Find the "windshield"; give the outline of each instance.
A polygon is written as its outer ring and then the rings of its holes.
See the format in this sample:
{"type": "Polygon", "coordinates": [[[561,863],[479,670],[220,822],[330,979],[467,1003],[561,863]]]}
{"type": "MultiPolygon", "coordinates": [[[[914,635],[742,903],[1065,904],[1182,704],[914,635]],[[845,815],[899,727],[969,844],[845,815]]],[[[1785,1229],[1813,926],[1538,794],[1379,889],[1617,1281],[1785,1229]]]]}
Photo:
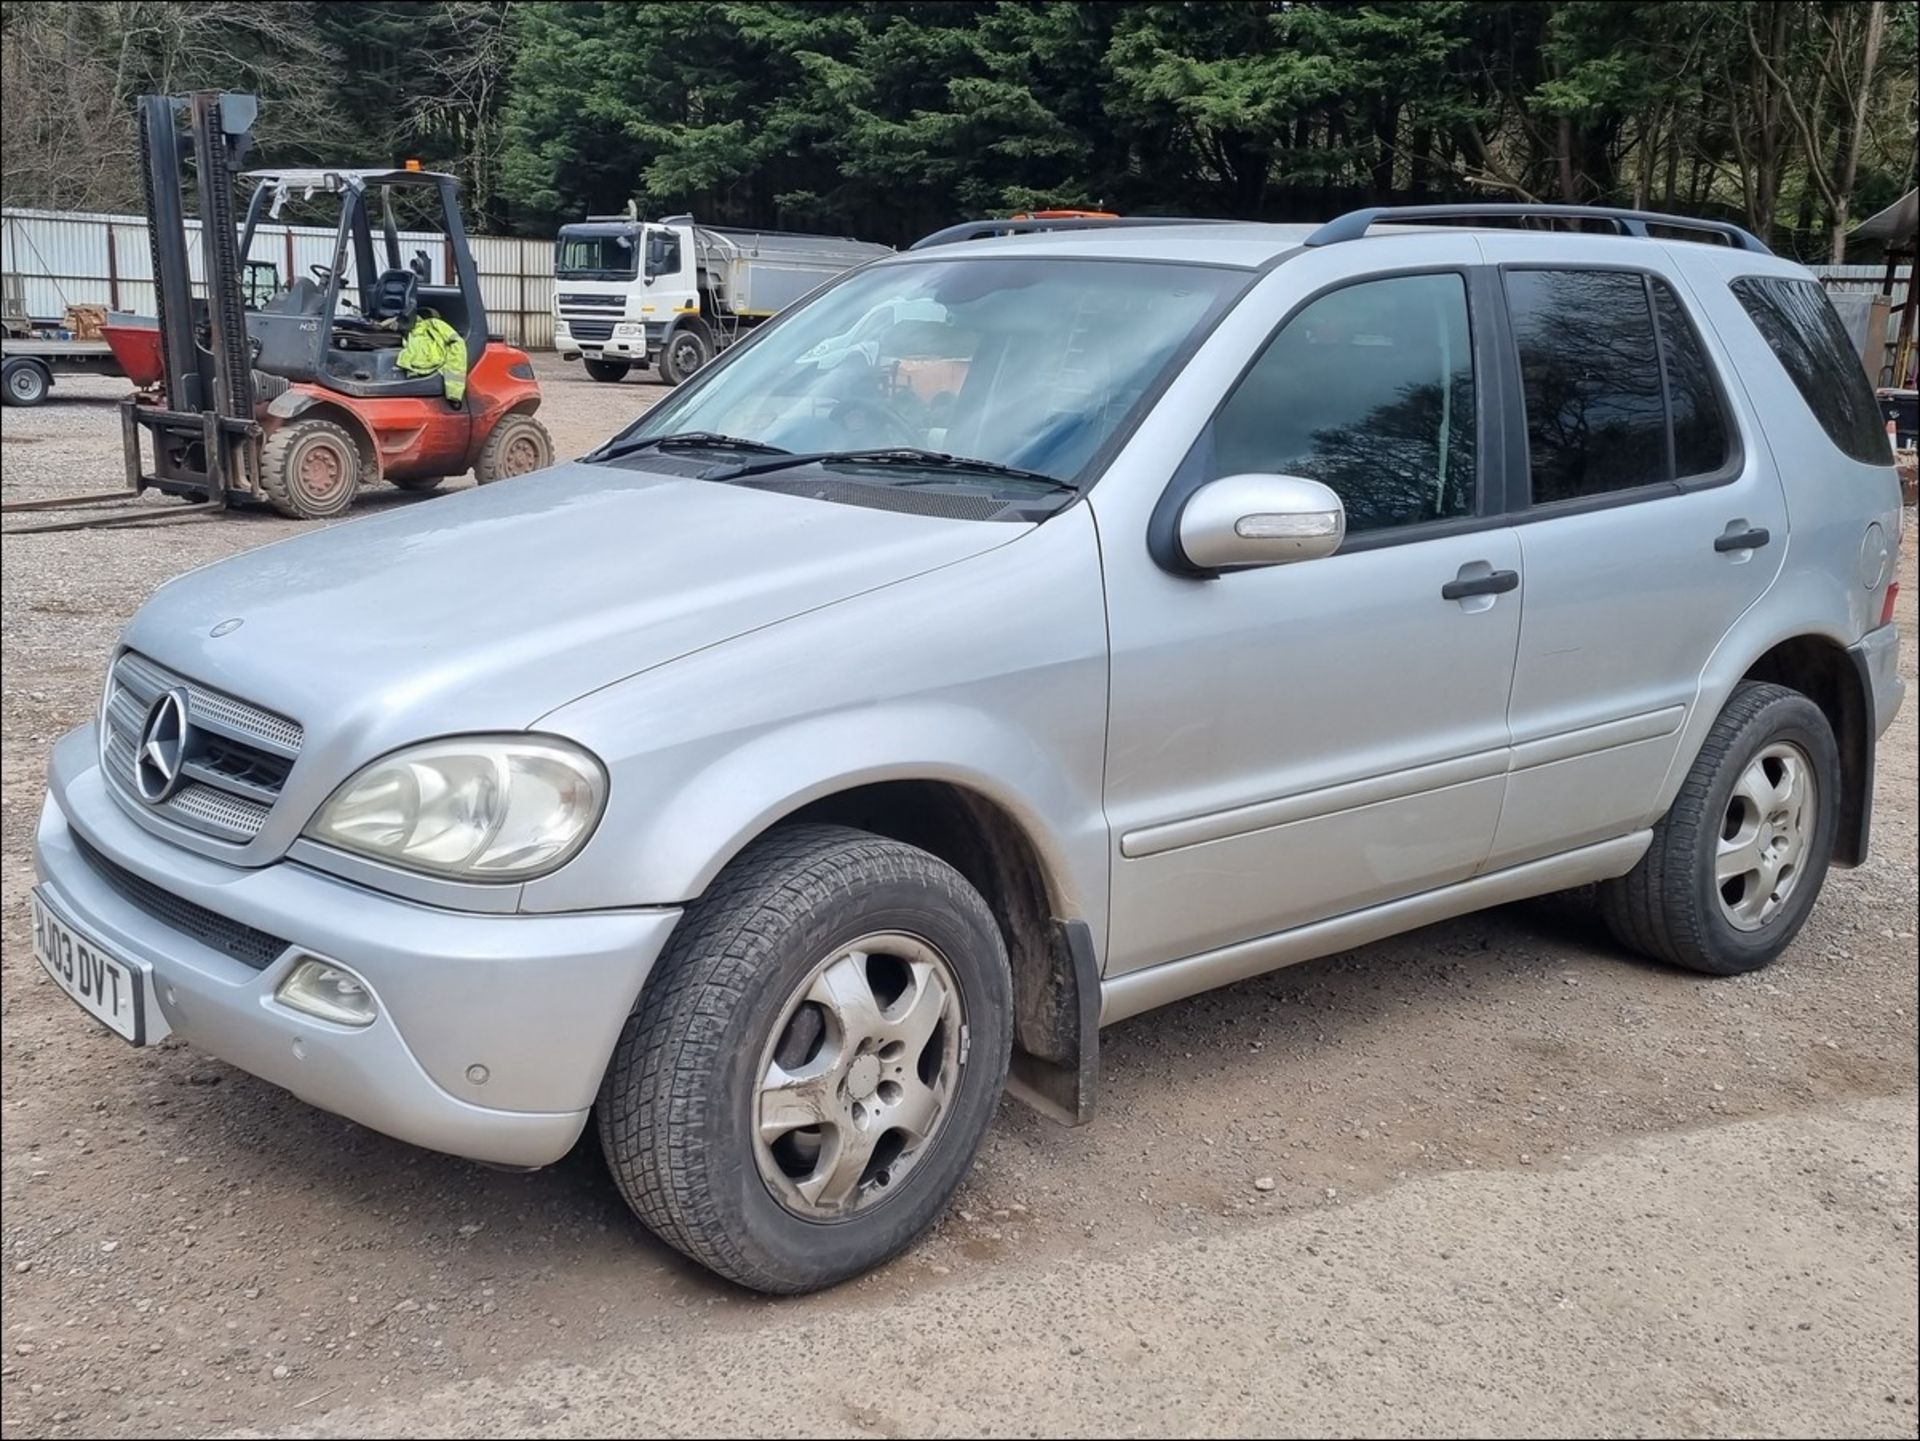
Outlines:
{"type": "Polygon", "coordinates": [[[1249,281],[1244,272],[1187,265],[1078,259],[938,258],[885,264],[862,271],[803,306],[729,364],[654,409],[619,440],[622,450],[651,438],[700,432],[800,454],[899,446],[987,461],[1064,481],[1075,479],[1136,407],[1186,340],[1249,281]]]}
{"type": "Polygon", "coordinates": [[[630,235],[621,234],[571,234],[563,230],[557,240],[555,254],[555,275],[561,278],[592,279],[627,279],[637,275],[637,250],[630,235]]]}

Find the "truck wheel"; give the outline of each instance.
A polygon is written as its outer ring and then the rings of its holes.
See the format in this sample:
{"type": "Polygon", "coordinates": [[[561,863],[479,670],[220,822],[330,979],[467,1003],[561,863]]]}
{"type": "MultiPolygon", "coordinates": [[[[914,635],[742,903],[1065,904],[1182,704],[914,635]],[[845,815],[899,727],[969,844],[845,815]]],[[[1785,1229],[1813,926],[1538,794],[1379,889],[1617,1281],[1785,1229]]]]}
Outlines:
{"type": "Polygon", "coordinates": [[[668,385],[678,385],[706,364],[712,357],[712,348],[709,338],[700,326],[686,325],[677,329],[667,338],[658,366],[660,376],[668,385]]]}
{"type": "Polygon", "coordinates": [[[946,863],[911,846],[839,826],[797,825],[778,829],[748,848],[686,913],[622,1033],[597,1099],[598,1130],[615,1181],[630,1206],[657,1236],[740,1286],[781,1295],[815,1290],[864,1272],[902,1250],[934,1223],[970,1167],[1003,1088],[1011,1041],[1011,979],[999,928],[980,895],[946,863]]]}
{"type": "Polygon", "coordinates": [[[629,363],[602,359],[586,358],[584,362],[586,373],[596,382],[616,383],[622,380],[627,374],[630,368],[629,363]]]}
{"type": "Polygon", "coordinates": [[[1599,888],[1600,913],[1619,942],[1648,956],[1711,975],[1735,975],[1762,968],[1776,959],[1805,923],[1823,884],[1834,844],[1840,787],[1838,747],[1824,713],[1808,698],[1783,686],[1748,682],[1739,686],[1717,719],[1669,812],[1654,828],[1652,846],[1632,872],[1599,888]]]}
{"type": "Polygon", "coordinates": [[[0,369],[0,396],[8,405],[25,406],[37,405],[45,399],[51,384],[50,373],[33,359],[15,358],[5,362],[4,367],[0,369]]]}
{"type": "Polygon", "coordinates": [[[553,443],[545,427],[531,415],[517,414],[502,418],[488,437],[473,468],[476,481],[480,485],[542,469],[553,464],[553,443]]]}
{"type": "Polygon", "coordinates": [[[282,514],[299,519],[326,519],[344,512],[352,503],[359,485],[359,453],[352,436],[341,425],[325,419],[309,418],[284,423],[267,437],[263,448],[261,485],[268,501],[282,514]]]}

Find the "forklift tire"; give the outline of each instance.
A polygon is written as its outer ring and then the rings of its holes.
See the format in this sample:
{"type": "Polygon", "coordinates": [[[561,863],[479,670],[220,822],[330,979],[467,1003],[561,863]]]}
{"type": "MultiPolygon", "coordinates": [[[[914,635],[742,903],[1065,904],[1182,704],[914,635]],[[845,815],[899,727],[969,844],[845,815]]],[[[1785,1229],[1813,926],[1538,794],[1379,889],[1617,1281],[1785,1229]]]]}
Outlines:
{"type": "Polygon", "coordinates": [[[709,362],[713,355],[712,344],[703,327],[698,324],[688,324],[675,329],[666,339],[658,364],[659,377],[669,385],[677,386],[709,362]]]}
{"type": "Polygon", "coordinates": [[[0,397],[7,405],[28,406],[37,405],[45,399],[51,384],[50,373],[36,361],[25,358],[16,358],[7,361],[0,371],[0,397]]]}
{"type": "Polygon", "coordinates": [[[360,456],[353,438],[342,426],[324,419],[312,418],[288,422],[269,434],[263,448],[261,485],[267,499],[281,514],[300,519],[323,519],[343,513],[353,502],[359,484],[360,456]]]}
{"type": "Polygon", "coordinates": [[[445,482],[447,477],[442,475],[423,475],[402,477],[391,476],[387,477],[395,487],[411,493],[423,493],[433,491],[445,482]]]}
{"type": "Polygon", "coordinates": [[[551,437],[540,421],[527,414],[512,414],[500,419],[482,447],[473,469],[476,482],[481,485],[547,468],[554,463],[554,449],[551,437]]]}
{"type": "Polygon", "coordinates": [[[630,367],[628,363],[601,359],[585,358],[584,365],[586,372],[591,379],[598,382],[618,383],[628,374],[630,367]]]}

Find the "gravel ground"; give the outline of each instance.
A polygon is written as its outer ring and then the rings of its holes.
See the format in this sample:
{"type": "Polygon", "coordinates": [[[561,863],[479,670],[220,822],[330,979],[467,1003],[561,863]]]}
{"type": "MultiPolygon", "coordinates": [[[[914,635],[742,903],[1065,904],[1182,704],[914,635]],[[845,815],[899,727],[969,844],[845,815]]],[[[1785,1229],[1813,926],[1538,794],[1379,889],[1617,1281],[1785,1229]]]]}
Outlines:
{"type": "MultiPolygon", "coordinates": [[[[174,1043],[138,1052],[85,1022],[37,970],[27,939],[30,839],[49,742],[92,712],[113,636],[153,586],[184,569],[293,533],[293,523],[252,515],[152,529],[5,541],[0,1048],[0,1429],[6,1436],[520,1434],[1056,1432],[1916,1434],[1916,737],[1912,703],[1882,744],[1874,859],[1836,874],[1797,947],[1768,974],[1715,982],[1620,958],[1576,902],[1540,902],[1464,919],[1195,999],[1109,1030],[1099,1119],[1067,1132],[1007,1104],[957,1205],[925,1243],[877,1274],[822,1297],[775,1303],[726,1288],[650,1239],[622,1208],[590,1147],[539,1174],[505,1175],[386,1140],[174,1043]]],[[[64,378],[45,407],[4,413],[0,476],[7,499],[112,486],[120,474],[114,382],[64,378]]],[[[634,383],[611,389],[545,359],[546,419],[563,457],[588,449],[661,393],[634,383]]],[[[1914,526],[1903,553],[1905,672],[1914,677],[1914,526]]],[[[382,491],[360,507],[432,502],[382,491]]]]}

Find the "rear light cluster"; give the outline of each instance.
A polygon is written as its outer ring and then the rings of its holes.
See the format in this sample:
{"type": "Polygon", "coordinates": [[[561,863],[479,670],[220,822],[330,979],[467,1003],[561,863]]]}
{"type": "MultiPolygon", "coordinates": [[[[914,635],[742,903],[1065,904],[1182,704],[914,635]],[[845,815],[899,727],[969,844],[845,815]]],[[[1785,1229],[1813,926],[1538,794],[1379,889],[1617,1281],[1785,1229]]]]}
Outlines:
{"type": "Polygon", "coordinates": [[[1900,592],[1900,582],[1896,579],[1889,583],[1885,591],[1879,624],[1885,626],[1893,621],[1900,592]]]}

